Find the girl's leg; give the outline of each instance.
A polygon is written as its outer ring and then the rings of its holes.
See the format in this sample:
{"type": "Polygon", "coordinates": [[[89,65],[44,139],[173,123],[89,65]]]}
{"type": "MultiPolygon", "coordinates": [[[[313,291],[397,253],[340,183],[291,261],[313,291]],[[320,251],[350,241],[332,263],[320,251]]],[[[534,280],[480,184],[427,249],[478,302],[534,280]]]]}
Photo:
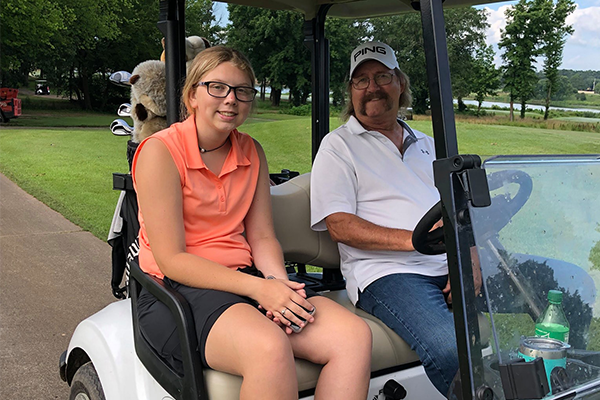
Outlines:
{"type": "Polygon", "coordinates": [[[370,376],[370,371],[372,344],[371,331],[367,324],[360,318],[329,299],[324,297],[313,297],[309,300],[317,309],[314,322],[309,324],[298,334],[289,335],[293,350],[296,356],[324,366],[319,378],[315,394],[315,399],[365,400],[367,395],[370,376]]]}
{"type": "Polygon", "coordinates": [[[208,335],[205,348],[206,361],[211,368],[233,374],[243,376],[243,381],[240,396],[240,400],[257,399],[279,399],[277,400],[297,399],[298,389],[294,359],[290,342],[283,330],[250,305],[243,303],[238,303],[228,308],[217,320],[212,327],[208,335]]]}

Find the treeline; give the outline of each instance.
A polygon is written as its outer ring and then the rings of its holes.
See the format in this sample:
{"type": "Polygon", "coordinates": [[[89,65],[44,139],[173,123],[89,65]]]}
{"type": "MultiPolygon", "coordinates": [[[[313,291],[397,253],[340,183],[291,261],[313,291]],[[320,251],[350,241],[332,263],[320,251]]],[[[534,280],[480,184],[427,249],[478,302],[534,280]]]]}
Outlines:
{"type": "MultiPolygon", "coordinates": [[[[593,91],[600,95],[600,71],[592,71],[558,70],[558,78],[556,90],[551,97],[551,100],[557,101],[574,99],[583,101],[587,98],[585,94],[578,91],[593,91]]],[[[533,99],[540,100],[544,100],[546,97],[547,80],[543,72],[536,73],[538,80],[534,90],[533,99]]]]}
{"type": "MultiPolygon", "coordinates": [[[[156,26],[159,2],[154,0],[4,0],[0,13],[2,35],[1,86],[11,87],[26,86],[31,71],[39,70],[52,86],[87,109],[111,109],[121,100],[126,91],[108,83],[110,73],[120,70],[130,71],[139,63],[148,59],[158,59],[161,52],[161,35],[156,26]]],[[[571,0],[522,0],[507,12],[508,25],[502,35],[503,67],[495,68],[493,49],[484,42],[488,26],[485,10],[468,7],[445,9],[447,38],[453,93],[462,109],[467,108],[461,100],[473,94],[479,102],[501,90],[508,91],[514,101],[525,102],[533,97],[556,99],[572,94],[574,90],[590,86],[599,75],[591,71],[559,71],[564,43],[572,28],[564,24],[565,17],[575,8],[571,0]],[[541,56],[545,61],[543,71],[537,75],[532,60],[541,56]]],[[[186,34],[204,36],[214,44],[226,43],[241,50],[249,56],[255,70],[263,100],[269,88],[271,102],[278,106],[283,91],[288,90],[291,104],[297,106],[307,103],[311,88],[310,53],[304,44],[303,15],[293,12],[282,12],[236,5],[228,5],[230,23],[226,26],[216,19],[214,6],[211,0],[186,0],[186,34]]],[[[401,67],[411,79],[414,113],[427,112],[429,99],[420,17],[417,12],[403,15],[356,21],[328,18],[325,27],[331,50],[331,88],[334,106],[344,105],[349,66],[349,54],[354,47],[366,40],[378,40],[388,43],[396,50],[401,67]]]]}
{"type": "MultiPolygon", "coordinates": [[[[3,0],[0,9],[1,48],[2,52],[0,84],[4,87],[27,87],[30,73],[40,70],[43,78],[48,80],[52,91],[67,96],[80,104],[83,109],[114,109],[110,102],[119,102],[127,90],[108,84],[108,77],[112,72],[120,70],[132,71],[137,64],[148,59],[158,59],[162,51],[161,40],[162,36],[157,27],[159,12],[159,0],[3,0]]],[[[207,0],[187,0],[186,5],[187,21],[186,34],[200,34],[218,43],[221,28],[215,22],[212,2],[207,0]]]]}
{"type": "Polygon", "coordinates": [[[559,75],[567,78],[572,87],[576,90],[595,91],[600,94],[600,71],[586,70],[588,71],[564,70],[559,70],[559,75]]]}

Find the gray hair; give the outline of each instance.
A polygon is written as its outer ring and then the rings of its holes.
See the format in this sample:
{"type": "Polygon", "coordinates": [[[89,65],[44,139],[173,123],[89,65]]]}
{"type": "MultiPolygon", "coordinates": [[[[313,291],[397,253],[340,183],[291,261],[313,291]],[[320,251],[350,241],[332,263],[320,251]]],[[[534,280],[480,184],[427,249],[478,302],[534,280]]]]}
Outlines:
{"type": "MultiPolygon", "coordinates": [[[[399,105],[400,109],[406,109],[411,106],[412,102],[412,96],[410,86],[410,81],[408,76],[404,72],[395,67],[394,72],[404,89],[400,96],[399,101],[399,105]]],[[[347,121],[350,117],[355,115],[354,106],[352,102],[352,82],[353,81],[349,80],[347,86],[347,92],[349,97],[348,101],[345,106],[341,113],[340,117],[343,121],[347,121]]]]}

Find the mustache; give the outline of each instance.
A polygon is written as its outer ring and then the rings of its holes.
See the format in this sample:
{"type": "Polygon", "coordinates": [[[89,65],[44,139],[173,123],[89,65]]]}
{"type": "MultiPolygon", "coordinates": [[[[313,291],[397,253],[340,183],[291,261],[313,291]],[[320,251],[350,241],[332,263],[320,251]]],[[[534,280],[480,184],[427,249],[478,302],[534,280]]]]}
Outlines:
{"type": "Polygon", "coordinates": [[[381,90],[377,90],[377,91],[367,94],[361,99],[358,110],[355,110],[360,114],[365,116],[367,115],[366,108],[366,104],[370,101],[374,99],[380,99],[384,100],[386,105],[385,109],[390,110],[392,107],[392,102],[388,95],[385,91],[381,90]]]}
{"type": "Polygon", "coordinates": [[[365,103],[372,100],[377,98],[378,99],[389,100],[389,97],[387,93],[382,90],[379,90],[366,95],[363,99],[363,103],[365,103]]]}

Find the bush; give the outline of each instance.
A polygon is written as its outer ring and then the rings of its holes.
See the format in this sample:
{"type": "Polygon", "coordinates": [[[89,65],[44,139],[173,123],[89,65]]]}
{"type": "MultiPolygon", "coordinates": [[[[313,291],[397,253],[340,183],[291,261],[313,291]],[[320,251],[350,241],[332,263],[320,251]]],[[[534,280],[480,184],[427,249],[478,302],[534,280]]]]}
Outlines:
{"type": "Polygon", "coordinates": [[[600,118],[600,111],[598,112],[587,111],[583,111],[582,114],[583,117],[588,118],[600,118]]]}
{"type": "Polygon", "coordinates": [[[80,106],[78,105],[76,101],[71,101],[64,99],[59,99],[39,98],[35,96],[19,96],[22,102],[22,109],[25,110],[81,110],[80,106]]]}
{"type": "Polygon", "coordinates": [[[296,106],[286,110],[281,110],[282,113],[299,116],[310,116],[312,112],[312,105],[310,104],[303,104],[305,105],[296,106]]]}

